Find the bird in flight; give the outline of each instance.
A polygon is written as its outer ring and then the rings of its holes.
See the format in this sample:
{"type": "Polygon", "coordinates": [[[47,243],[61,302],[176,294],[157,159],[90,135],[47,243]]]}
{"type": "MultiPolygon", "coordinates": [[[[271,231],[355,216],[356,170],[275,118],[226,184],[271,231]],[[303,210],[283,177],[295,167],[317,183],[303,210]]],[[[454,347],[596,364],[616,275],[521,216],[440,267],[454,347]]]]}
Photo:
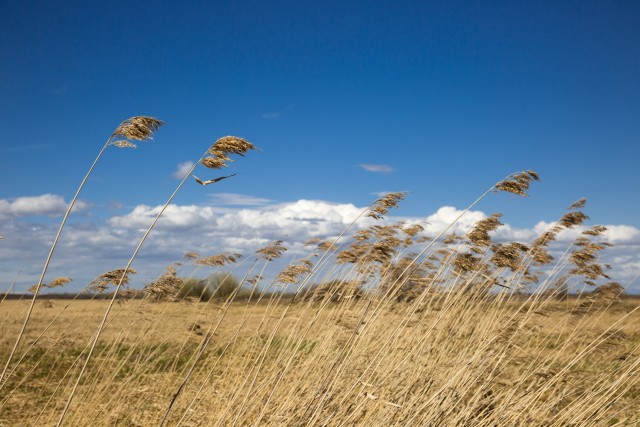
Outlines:
{"type": "Polygon", "coordinates": [[[193,175],[194,179],[200,184],[204,186],[214,183],[215,183],[224,179],[237,175],[238,174],[233,174],[228,176],[224,176],[209,180],[203,181],[197,177],[198,176],[193,175]]]}

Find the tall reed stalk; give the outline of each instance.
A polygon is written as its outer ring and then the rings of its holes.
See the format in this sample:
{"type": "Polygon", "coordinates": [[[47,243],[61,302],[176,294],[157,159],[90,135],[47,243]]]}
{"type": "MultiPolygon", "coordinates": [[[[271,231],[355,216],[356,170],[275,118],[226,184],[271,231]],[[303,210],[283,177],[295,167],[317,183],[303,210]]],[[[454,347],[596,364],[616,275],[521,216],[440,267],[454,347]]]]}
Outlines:
{"type": "Polygon", "coordinates": [[[165,123],[155,118],[143,116],[136,116],[122,122],[110,136],[102,148],[78,187],[74,196],[69,204],[66,212],[62,220],[47,257],[40,277],[35,287],[29,308],[20,332],[7,360],[0,378],[0,384],[2,382],[12,359],[21,341],[32,313],[36,299],[42,286],[48,267],[64,227],[72,209],[75,204],[80,193],[84,187],[86,182],[100,159],[109,146],[115,146],[121,148],[134,148],[137,146],[129,140],[140,141],[147,141],[151,139],[153,134],[158,128],[165,123]]]}
{"type": "MultiPolygon", "coordinates": [[[[121,276],[116,286],[111,299],[100,324],[92,340],[90,349],[79,374],[75,382],[64,408],[60,415],[57,426],[61,425],[70,406],[77,389],[95,349],[96,345],[101,334],[115,300],[134,260],[150,233],[166,209],[187,180],[191,176],[198,164],[202,164],[208,168],[217,169],[227,166],[227,162],[231,161],[229,155],[234,154],[243,155],[250,150],[255,150],[255,147],[247,141],[241,138],[231,136],[227,136],[217,140],[188,171],[157,215],[142,237],[123,271],[121,276]]],[[[211,183],[216,182],[227,177],[221,177],[210,181],[211,183]]],[[[202,185],[206,185],[201,182],[198,181],[202,185]]]]}

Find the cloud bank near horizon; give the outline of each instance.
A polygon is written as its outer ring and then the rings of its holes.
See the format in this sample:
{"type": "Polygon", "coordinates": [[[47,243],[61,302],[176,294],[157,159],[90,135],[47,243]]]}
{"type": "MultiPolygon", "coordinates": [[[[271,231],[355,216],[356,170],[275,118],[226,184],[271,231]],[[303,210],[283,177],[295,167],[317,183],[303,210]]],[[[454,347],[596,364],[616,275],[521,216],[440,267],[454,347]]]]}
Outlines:
{"type": "MultiPolygon", "coordinates": [[[[240,252],[247,257],[271,241],[283,239],[288,247],[287,257],[301,257],[310,253],[303,243],[310,238],[335,239],[366,209],[353,204],[304,199],[282,203],[238,194],[220,193],[212,195],[213,199],[228,200],[229,203],[212,206],[204,204],[170,205],[149,237],[133,267],[140,272],[137,283],[148,281],[161,274],[165,265],[181,260],[184,253],[194,251],[204,256],[226,251],[240,252]]],[[[139,205],[123,214],[111,216],[102,221],[91,215],[75,216],[64,231],[47,277],[71,276],[78,287],[104,272],[124,265],[132,253],[140,238],[160,210],[160,206],[139,205]]],[[[58,226],[57,219],[66,211],[66,203],[61,196],[46,194],[39,196],[0,200],[0,234],[5,238],[0,243],[0,272],[7,288],[19,270],[23,270],[17,290],[26,289],[36,280],[58,226]]],[[[640,230],[631,225],[609,225],[604,237],[615,246],[603,254],[602,261],[613,266],[610,275],[625,286],[632,281],[631,291],[640,292],[640,284],[633,282],[640,272],[640,230]]],[[[441,232],[458,217],[462,211],[452,206],[443,206],[425,217],[388,216],[385,224],[403,220],[408,224],[419,223],[426,227],[425,234],[432,237],[441,232]]],[[[517,241],[527,243],[552,226],[552,222],[541,221],[529,228],[519,228],[506,224],[492,234],[496,242],[517,241]]],[[[471,210],[448,231],[463,235],[478,221],[487,217],[483,211],[471,210]]],[[[584,228],[578,227],[559,233],[558,244],[566,249],[584,228]]],[[[363,216],[353,227],[352,231],[369,226],[376,221],[363,216]]],[[[78,207],[86,212],[92,205],[83,201],[78,207]]]]}

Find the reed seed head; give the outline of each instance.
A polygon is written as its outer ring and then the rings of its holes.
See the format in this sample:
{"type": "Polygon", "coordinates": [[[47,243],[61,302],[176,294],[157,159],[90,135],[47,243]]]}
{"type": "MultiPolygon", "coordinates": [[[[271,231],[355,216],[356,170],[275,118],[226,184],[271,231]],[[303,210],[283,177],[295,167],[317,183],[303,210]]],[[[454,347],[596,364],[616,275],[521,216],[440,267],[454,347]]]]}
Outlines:
{"type": "Polygon", "coordinates": [[[488,232],[494,231],[504,223],[499,220],[503,214],[497,213],[477,222],[467,235],[467,237],[472,244],[481,247],[489,247],[492,242],[488,232]]]}
{"type": "Polygon", "coordinates": [[[213,169],[217,169],[228,166],[223,159],[215,157],[204,157],[201,161],[201,162],[205,167],[213,169]]]}
{"type": "Polygon", "coordinates": [[[377,220],[383,218],[388,212],[389,208],[397,208],[400,201],[404,200],[408,192],[394,192],[392,193],[388,193],[378,199],[374,201],[369,210],[367,216],[373,218],[377,220]]]}
{"type": "Polygon", "coordinates": [[[256,275],[246,280],[247,282],[248,283],[253,286],[256,286],[258,283],[262,278],[262,276],[258,275],[256,275]]]}
{"type": "Polygon", "coordinates": [[[578,211],[573,212],[568,212],[560,219],[559,224],[567,228],[572,228],[573,226],[580,225],[586,220],[590,218],[582,212],[578,211]]]}
{"type": "Polygon", "coordinates": [[[276,278],[276,282],[287,284],[296,284],[299,282],[300,276],[312,273],[312,262],[306,259],[302,259],[295,264],[291,264],[283,269],[276,278]]]}
{"type": "Polygon", "coordinates": [[[147,141],[153,139],[152,136],[155,131],[165,123],[155,118],[143,116],[136,116],[122,122],[111,135],[109,144],[121,148],[137,148],[136,144],[133,143],[129,140],[142,141],[147,141]]]}
{"type": "Polygon", "coordinates": [[[452,262],[456,271],[460,273],[467,272],[474,272],[482,270],[484,266],[480,258],[470,253],[460,253],[456,255],[452,262]]]}
{"type": "Polygon", "coordinates": [[[572,210],[581,209],[585,207],[587,200],[586,198],[581,198],[581,199],[573,203],[573,204],[569,206],[568,210],[572,210]]]}
{"type": "Polygon", "coordinates": [[[58,277],[51,282],[47,285],[44,286],[51,288],[64,286],[66,284],[72,281],[72,279],[68,277],[58,277]]]}
{"type": "Polygon", "coordinates": [[[528,252],[529,250],[528,246],[517,242],[512,242],[510,243],[494,245],[492,248],[493,254],[490,261],[497,267],[506,267],[513,271],[515,271],[521,266],[523,254],[528,252]]]}
{"type": "Polygon", "coordinates": [[[175,296],[183,285],[184,281],[179,277],[177,276],[176,269],[172,266],[168,266],[164,274],[158,278],[155,282],[145,285],[145,291],[150,294],[154,295],[158,297],[175,296]]]}
{"type": "Polygon", "coordinates": [[[317,249],[319,250],[326,251],[333,251],[337,250],[337,246],[331,241],[330,240],[326,240],[321,242],[317,245],[317,249]]]}
{"type": "Polygon", "coordinates": [[[283,240],[278,240],[273,242],[267,246],[256,251],[258,258],[265,259],[268,261],[279,258],[281,257],[283,252],[288,249],[283,245],[283,240]]]}
{"type": "Polygon", "coordinates": [[[250,150],[256,150],[256,147],[251,143],[245,139],[233,136],[226,136],[219,139],[209,148],[208,153],[211,156],[204,157],[200,162],[206,167],[216,169],[228,166],[227,163],[231,161],[230,154],[236,154],[242,156],[250,150]]]}
{"type": "Polygon", "coordinates": [[[623,286],[616,282],[610,282],[595,289],[588,295],[587,299],[577,306],[572,312],[573,315],[583,315],[609,306],[620,299],[625,290],[623,286]]]}
{"type": "Polygon", "coordinates": [[[600,236],[608,229],[605,227],[600,225],[597,225],[593,226],[589,229],[584,231],[582,234],[592,236],[600,236]]]}
{"type": "Polygon", "coordinates": [[[508,178],[495,185],[495,189],[498,191],[503,191],[508,192],[525,197],[529,196],[526,191],[528,190],[532,181],[539,181],[540,179],[539,175],[533,171],[529,170],[527,171],[523,171],[512,175],[508,178]]]}
{"type": "Polygon", "coordinates": [[[118,269],[104,273],[92,281],[88,286],[89,289],[94,291],[103,292],[107,289],[108,285],[112,285],[117,286],[122,278],[122,285],[127,285],[129,282],[129,274],[136,274],[135,270],[131,268],[127,269],[125,274],[125,269],[121,268],[122,269],[118,269]]]}
{"type": "Polygon", "coordinates": [[[136,149],[137,147],[137,145],[130,142],[126,140],[118,140],[113,142],[110,144],[119,148],[132,148],[136,149]]]}
{"type": "Polygon", "coordinates": [[[215,255],[198,259],[194,262],[197,264],[212,267],[221,267],[227,264],[235,263],[242,255],[238,253],[223,253],[215,255]]]}
{"type": "Polygon", "coordinates": [[[185,253],[183,256],[187,259],[196,259],[200,257],[200,256],[198,253],[190,251],[190,252],[185,253]]]}
{"type": "Polygon", "coordinates": [[[420,232],[424,231],[425,227],[419,224],[415,224],[405,227],[402,231],[409,236],[412,237],[416,236],[420,232]]]}

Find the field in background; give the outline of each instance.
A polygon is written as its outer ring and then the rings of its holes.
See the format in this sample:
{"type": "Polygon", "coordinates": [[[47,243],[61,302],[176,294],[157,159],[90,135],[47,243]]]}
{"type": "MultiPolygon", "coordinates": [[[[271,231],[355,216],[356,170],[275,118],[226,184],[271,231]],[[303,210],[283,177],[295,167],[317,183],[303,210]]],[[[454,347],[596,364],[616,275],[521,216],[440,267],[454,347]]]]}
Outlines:
{"type": "MultiPolygon", "coordinates": [[[[167,425],[324,425],[426,425],[573,425],[589,420],[590,425],[635,425],[640,422],[640,376],[637,369],[640,339],[638,300],[619,301],[606,309],[580,315],[571,314],[580,300],[538,302],[479,300],[460,294],[426,299],[419,304],[386,304],[376,311],[376,301],[274,303],[183,303],[134,300],[116,305],[114,317],[104,331],[90,373],[83,379],[66,425],[158,425],[175,392],[191,365],[196,367],[172,411],[167,425]],[[609,389],[620,380],[624,386],[609,389]],[[205,341],[206,349],[196,358],[205,341]]],[[[48,308],[38,307],[24,345],[38,340],[0,393],[0,425],[54,425],[70,389],[64,374],[75,373],[74,362],[86,346],[106,306],[106,301],[56,301],[48,308]],[[59,315],[43,336],[37,336],[59,315]]],[[[6,358],[27,306],[26,301],[4,301],[2,310],[0,356],[6,358]]]]}

